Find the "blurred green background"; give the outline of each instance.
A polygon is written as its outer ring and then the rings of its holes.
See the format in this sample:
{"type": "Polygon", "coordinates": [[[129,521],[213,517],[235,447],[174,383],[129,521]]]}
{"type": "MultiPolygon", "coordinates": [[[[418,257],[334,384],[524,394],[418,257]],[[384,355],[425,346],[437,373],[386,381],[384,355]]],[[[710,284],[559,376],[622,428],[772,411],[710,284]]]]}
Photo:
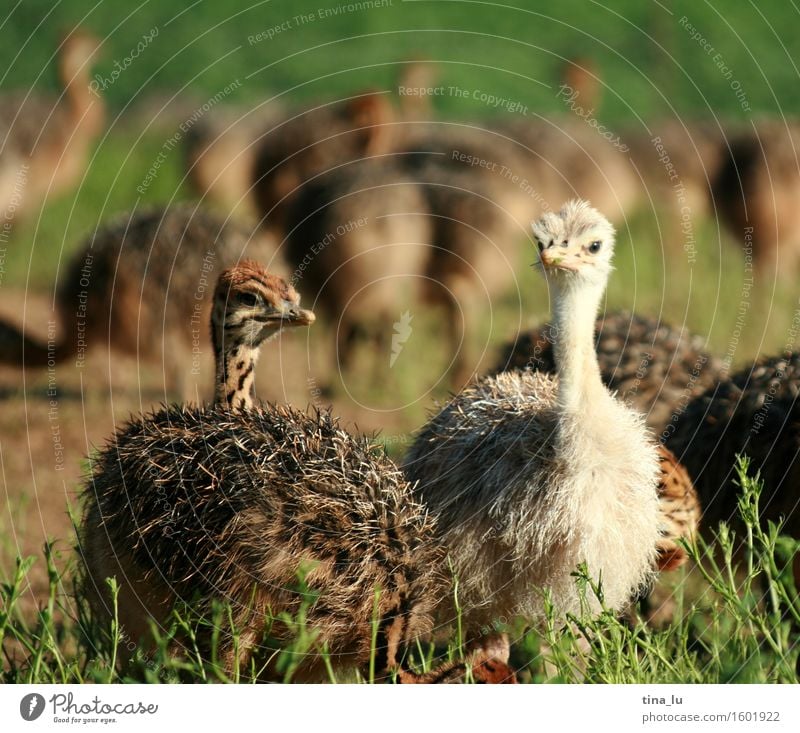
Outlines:
{"type": "MultiPolygon", "coordinates": [[[[189,198],[181,149],[171,151],[150,188],[141,196],[135,191],[173,130],[151,124],[153,112],[174,96],[194,109],[237,80],[242,84],[224,99],[224,104],[250,105],[277,98],[285,107],[313,100],[325,101],[371,88],[396,92],[400,64],[411,59],[435,60],[441,78],[434,83],[478,89],[528,105],[531,114],[566,114],[565,104],[555,96],[566,58],[593,59],[605,84],[596,117],[613,129],[638,127],[667,116],[730,121],[798,113],[799,11],[790,3],[641,2],[626,0],[606,4],[576,0],[554,3],[513,0],[504,3],[426,0],[296,2],[247,0],[159,2],[153,0],[125,6],[105,0],[67,0],[54,4],[44,0],[27,0],[6,13],[0,27],[0,90],[58,91],[55,58],[60,33],[79,24],[103,38],[103,51],[94,73],[106,79],[155,28],[159,34],[103,92],[110,109],[107,132],[98,143],[87,175],[75,193],[49,199],[42,212],[19,225],[6,255],[7,285],[44,290],[53,287],[59,260],[80,245],[81,239],[110,214],[137,205],[189,198]],[[740,84],[750,110],[743,109],[731,82],[740,84]],[[255,43],[247,39],[260,33],[271,36],[255,43]]],[[[662,238],[671,236],[649,216],[634,213],[621,233],[616,275],[609,290],[609,303],[663,315],[701,333],[720,351],[729,343],[741,290],[741,259],[716,221],[694,222],[700,258],[693,269],[668,260],[662,238]]],[[[782,346],[795,295],[764,287],[759,295],[767,305],[743,330],[737,362],[782,346]]],[[[447,95],[433,99],[436,114],[454,119],[483,118],[504,114],[474,99],[447,95]]],[[[546,302],[527,312],[532,321],[547,314],[546,302]]],[[[510,324],[493,338],[507,338],[514,329],[510,324]]],[[[520,314],[519,293],[515,293],[514,315],[520,314]]]]}
{"type": "MultiPolygon", "coordinates": [[[[561,111],[551,89],[564,59],[577,56],[595,58],[609,88],[600,114],[609,121],[660,116],[674,109],[684,114],[742,116],[742,110],[709,53],[679,23],[683,15],[710,42],[743,85],[754,111],[793,114],[798,110],[796,58],[800,55],[798,12],[791,3],[776,1],[758,3],[625,0],[603,3],[584,0],[477,2],[466,0],[394,0],[363,8],[346,0],[310,1],[182,0],[161,3],[154,0],[122,6],[109,0],[67,0],[54,4],[45,0],[25,0],[4,18],[0,56],[2,87],[58,88],[51,67],[59,32],[80,23],[103,38],[104,55],[96,71],[111,72],[114,60],[123,60],[144,34],[159,28],[159,37],[105,93],[116,112],[145,94],[185,89],[201,95],[214,93],[234,79],[253,74],[230,101],[254,101],[276,93],[298,100],[338,94],[367,85],[386,88],[396,79],[395,63],[415,56],[440,62],[445,83],[490,86],[492,93],[525,101],[543,112],[561,111]],[[271,39],[250,45],[248,36],[289,23],[271,39]],[[304,12],[318,19],[305,23],[294,19],[304,12]],[[318,18],[327,9],[340,14],[318,18]]],[[[442,112],[459,115],[485,114],[486,109],[474,100],[440,99],[442,112]]]]}

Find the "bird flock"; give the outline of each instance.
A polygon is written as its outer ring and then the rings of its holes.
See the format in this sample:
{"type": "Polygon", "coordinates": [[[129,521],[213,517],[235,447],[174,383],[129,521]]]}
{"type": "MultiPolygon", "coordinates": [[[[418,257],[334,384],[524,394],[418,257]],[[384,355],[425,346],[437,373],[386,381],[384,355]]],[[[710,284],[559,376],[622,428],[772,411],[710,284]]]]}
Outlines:
{"type": "MultiPolygon", "coordinates": [[[[682,566],[698,529],[736,518],[735,455],[749,454],[765,479],[762,520],[785,520],[785,530],[798,538],[800,355],[789,352],[730,375],[699,338],[643,314],[603,310],[616,242],[615,222],[635,206],[641,182],[635,162],[653,151],[632,133],[627,151],[576,119],[505,120],[493,126],[433,121],[418,95],[395,103],[387,94],[369,92],[300,110],[270,110],[259,120],[223,111],[194,127],[184,141],[188,180],[204,200],[214,200],[228,215],[201,204],[180,203],[123,213],[92,231],[62,273],[56,292],[61,334],[52,349],[9,321],[0,321],[0,362],[29,369],[84,356],[97,343],[165,366],[173,404],[134,417],[90,457],[78,546],[85,568],[83,589],[97,618],[107,625],[113,605],[105,578],[117,578],[120,622],[127,635],[148,644],[151,623],[164,625],[176,603],[190,603],[207,615],[220,600],[231,605],[231,625],[196,640],[209,655],[214,637],[221,668],[266,680],[278,678],[274,653],[292,640],[292,618],[312,594],[306,620],[316,633],[315,649],[300,662],[299,680],[324,680],[328,664],[399,682],[515,682],[507,638],[496,622],[540,623],[551,604],[560,618],[606,608],[619,614],[650,587],[657,573],[682,566]],[[328,409],[258,402],[253,382],[259,352],[286,328],[311,327],[313,338],[327,339],[337,367],[351,367],[358,341],[371,340],[395,357],[400,341],[386,342],[401,280],[418,299],[437,304],[452,357],[450,380],[457,393],[420,427],[399,466],[370,437],[347,431],[328,409]],[[491,299],[507,290],[527,239],[550,298],[553,322],[515,336],[487,375],[472,377],[479,290],[491,299]],[[409,662],[417,642],[450,635],[457,623],[468,641],[466,658],[420,671],[409,662]],[[187,385],[188,357],[210,339],[215,362],[212,402],[200,405],[187,385]],[[600,594],[589,593],[573,576],[582,565],[600,594]],[[300,292],[315,311],[300,307],[300,292]]],[[[775,166],[792,140],[766,124],[734,133],[729,147],[722,130],[700,123],[695,131],[667,120],[656,129],[699,209],[709,195],[732,228],[754,226],[754,256],[760,269],[782,269],[797,253],[788,200],[762,200],[764,175],[783,176],[785,191],[800,184],[796,168],[775,166]],[[686,135],[701,143],[702,171],[680,161],[686,135]]],[[[79,181],[104,118],[102,97],[89,92],[88,74],[99,42],[77,31],[62,43],[59,69],[65,92],[59,101],[8,98],[0,118],[6,140],[0,159],[5,211],[26,217],[53,187],[69,188],[79,181]],[[21,203],[10,194],[21,170],[33,181],[21,203]]],[[[568,67],[564,84],[588,98],[598,93],[588,64],[568,67]]],[[[430,66],[409,63],[399,81],[404,88],[430,82],[430,66]]]]}

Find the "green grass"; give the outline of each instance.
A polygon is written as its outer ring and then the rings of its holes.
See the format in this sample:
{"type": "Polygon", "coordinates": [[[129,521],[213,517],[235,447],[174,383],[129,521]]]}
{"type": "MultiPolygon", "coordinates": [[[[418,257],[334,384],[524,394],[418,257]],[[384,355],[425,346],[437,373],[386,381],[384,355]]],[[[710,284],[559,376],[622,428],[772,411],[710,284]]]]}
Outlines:
{"type": "MultiPolygon", "coordinates": [[[[741,487],[740,514],[744,528],[744,553],[734,556],[733,547],[738,541],[730,527],[719,525],[713,541],[688,547],[693,561],[675,588],[676,613],[664,628],[651,628],[638,615],[624,621],[605,608],[599,615],[556,616],[545,593],[546,618],[540,626],[528,627],[520,620],[509,628],[498,626],[487,631],[509,630],[513,639],[512,659],[522,682],[669,683],[795,683],[800,647],[800,598],[792,580],[792,561],[800,549],[800,542],[780,535],[780,526],[772,523],[762,529],[756,521],[761,484],[758,476],[748,476],[748,460],[742,459],[737,467],[741,487]],[[687,591],[689,574],[701,576],[703,582],[692,592],[687,591]]],[[[188,605],[175,609],[165,629],[154,629],[153,643],[136,645],[114,621],[100,625],[91,618],[72,585],[75,574],[74,558],[67,563],[68,570],[57,571],[58,558],[52,546],[46,547],[43,560],[48,567],[49,593],[34,615],[23,611],[20,602],[33,558],[18,559],[14,574],[0,585],[0,639],[5,655],[1,679],[15,683],[117,682],[237,682],[252,678],[259,670],[254,666],[227,674],[220,665],[215,649],[222,633],[236,634],[227,605],[217,602],[205,617],[188,605]],[[210,654],[201,652],[199,633],[212,639],[210,654]],[[183,651],[174,652],[177,639],[183,651]],[[121,659],[133,658],[122,667],[121,659]]],[[[299,580],[298,589],[304,599],[296,616],[278,615],[275,620],[294,630],[293,641],[274,652],[283,680],[290,683],[305,654],[328,656],[317,644],[314,629],[306,625],[306,614],[317,598],[299,580]]],[[[462,642],[459,623],[447,648],[436,648],[421,642],[406,661],[419,670],[429,669],[435,660],[461,659],[462,642]]],[[[354,671],[337,672],[328,664],[330,682],[369,682],[376,672],[372,663],[367,680],[354,671]]],[[[575,568],[575,580],[581,590],[602,600],[602,585],[596,586],[582,568],[575,568]]],[[[264,637],[268,639],[272,620],[266,619],[264,637]]]]}
{"type": "MultiPolygon", "coordinates": [[[[351,0],[231,0],[223,4],[204,0],[165,4],[144,0],[122,10],[109,0],[71,0],[54,5],[46,0],[29,0],[5,19],[0,57],[0,86],[56,88],[51,59],[60,31],[80,23],[104,39],[104,54],[97,71],[107,77],[151,28],[160,30],[153,43],[127,67],[105,94],[117,110],[146,92],[186,90],[201,96],[213,94],[234,79],[251,75],[233,100],[260,100],[275,93],[303,100],[351,91],[365,86],[388,87],[396,81],[396,63],[413,57],[439,60],[444,84],[480,89],[528,104],[543,114],[559,110],[552,87],[563,59],[576,56],[595,59],[609,85],[602,113],[610,122],[650,117],[674,110],[690,115],[744,116],[738,102],[714,59],[679,22],[683,15],[703,35],[744,88],[754,111],[799,113],[800,103],[793,91],[798,74],[793,61],[800,55],[800,40],[792,30],[797,10],[780,3],[753,5],[679,0],[668,5],[622,0],[606,3],[571,0],[560,3],[524,0],[450,2],[446,0],[386,1],[382,6],[320,18],[318,12],[349,5],[351,0]],[[282,24],[286,27],[270,39],[251,44],[247,37],[282,24]],[[318,15],[311,23],[297,19],[301,13],[318,15]]],[[[442,112],[474,115],[487,110],[478,101],[448,95],[439,99],[442,112]]]]}

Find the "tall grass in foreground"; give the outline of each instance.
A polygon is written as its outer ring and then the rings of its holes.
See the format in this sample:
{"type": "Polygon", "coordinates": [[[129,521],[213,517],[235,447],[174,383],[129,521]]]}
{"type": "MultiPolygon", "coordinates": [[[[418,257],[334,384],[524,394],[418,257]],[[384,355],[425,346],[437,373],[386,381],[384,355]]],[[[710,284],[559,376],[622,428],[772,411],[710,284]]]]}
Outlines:
{"type": "MultiPolygon", "coordinates": [[[[792,573],[792,561],[798,554],[800,542],[780,535],[780,525],[758,523],[761,480],[748,474],[749,462],[742,458],[737,465],[740,488],[739,512],[746,536],[738,539],[726,524],[718,526],[710,543],[699,542],[688,549],[707,587],[697,599],[688,599],[683,582],[675,589],[676,613],[666,628],[650,628],[636,614],[624,621],[606,609],[598,617],[587,614],[558,619],[550,606],[543,625],[514,634],[513,660],[523,681],[634,683],[686,682],[695,683],[744,682],[796,682],[800,643],[800,602],[792,573]],[[741,538],[745,552],[733,554],[741,538]]],[[[255,678],[260,670],[256,663],[225,675],[216,652],[221,633],[237,636],[227,604],[215,603],[207,617],[200,616],[190,607],[176,608],[166,629],[153,629],[153,643],[146,648],[130,640],[114,620],[106,627],[88,617],[85,604],[73,592],[74,566],[59,574],[54,549],[49,545],[43,553],[49,576],[49,593],[35,613],[25,613],[20,605],[33,558],[18,559],[12,575],[0,587],[0,640],[4,655],[2,680],[14,683],[117,682],[238,682],[255,678]],[[210,639],[210,653],[204,653],[200,638],[210,639]],[[174,653],[178,639],[182,652],[174,653]]],[[[355,672],[337,672],[325,649],[319,649],[314,632],[305,624],[306,611],[317,598],[300,582],[303,603],[295,617],[279,616],[272,621],[292,628],[294,640],[258,663],[271,663],[289,683],[305,655],[322,655],[331,682],[365,681],[355,672]]],[[[464,640],[458,638],[446,650],[419,643],[407,663],[421,669],[429,668],[435,658],[460,659],[464,640]]],[[[576,571],[575,579],[581,589],[602,599],[602,584],[595,586],[583,568],[576,571]]],[[[269,647],[270,622],[263,633],[269,647]]],[[[115,599],[116,583],[108,580],[115,599]]]]}

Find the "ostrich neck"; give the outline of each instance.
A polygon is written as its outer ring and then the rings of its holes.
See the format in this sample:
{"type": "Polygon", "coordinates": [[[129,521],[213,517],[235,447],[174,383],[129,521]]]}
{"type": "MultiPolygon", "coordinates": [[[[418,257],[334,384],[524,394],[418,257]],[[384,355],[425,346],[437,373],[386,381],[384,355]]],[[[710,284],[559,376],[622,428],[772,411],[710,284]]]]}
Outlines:
{"type": "Polygon", "coordinates": [[[556,370],[559,378],[558,403],[561,410],[567,414],[585,413],[602,400],[607,393],[602,382],[594,345],[594,326],[605,287],[601,285],[583,283],[578,286],[569,286],[558,290],[554,299],[554,324],[556,328],[554,351],[556,370]]]}
{"type": "Polygon", "coordinates": [[[259,348],[250,346],[240,341],[233,336],[223,337],[223,343],[219,344],[219,336],[215,334],[214,343],[216,365],[215,396],[215,404],[220,404],[239,409],[249,409],[253,407],[255,400],[254,372],[259,353],[259,348]]]}
{"type": "MultiPolygon", "coordinates": [[[[63,74],[64,78],[65,95],[67,107],[73,128],[80,128],[85,131],[87,136],[97,135],[102,127],[105,110],[105,106],[101,97],[91,91],[87,72],[83,70],[71,76],[66,70],[63,74]]],[[[81,142],[85,141],[81,137],[81,142]]]]}

